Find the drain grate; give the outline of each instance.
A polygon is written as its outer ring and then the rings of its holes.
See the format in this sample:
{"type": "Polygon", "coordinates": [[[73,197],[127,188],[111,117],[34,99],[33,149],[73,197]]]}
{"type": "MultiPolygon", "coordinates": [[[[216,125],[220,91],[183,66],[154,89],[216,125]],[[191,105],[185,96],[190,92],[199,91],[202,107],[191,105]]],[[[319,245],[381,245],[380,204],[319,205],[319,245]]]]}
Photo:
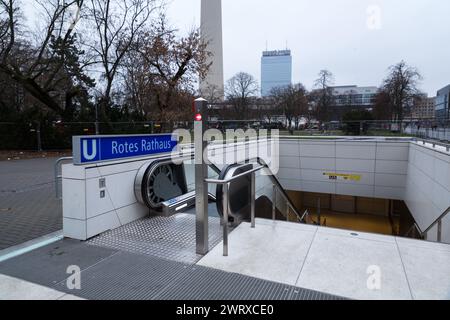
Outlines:
{"type": "MultiPolygon", "coordinates": [[[[200,260],[202,256],[196,254],[195,216],[188,214],[181,214],[170,217],[158,217],[142,219],[117,229],[105,233],[88,241],[88,244],[103,247],[134,253],[148,255],[183,263],[190,264],[194,264],[200,260]]],[[[222,239],[222,234],[219,218],[209,217],[210,243],[211,247],[216,246],[222,239]]]]}

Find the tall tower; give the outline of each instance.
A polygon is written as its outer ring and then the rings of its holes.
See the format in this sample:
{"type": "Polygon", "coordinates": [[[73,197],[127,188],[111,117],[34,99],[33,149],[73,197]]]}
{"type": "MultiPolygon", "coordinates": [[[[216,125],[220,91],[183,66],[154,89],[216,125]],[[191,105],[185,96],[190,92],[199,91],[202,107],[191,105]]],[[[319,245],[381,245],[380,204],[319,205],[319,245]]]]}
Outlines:
{"type": "Polygon", "coordinates": [[[213,54],[209,62],[212,64],[205,79],[200,81],[200,92],[207,98],[211,95],[213,91],[221,97],[219,98],[223,98],[224,88],[223,46],[222,31],[222,9],[221,0],[201,0],[201,34],[203,39],[209,43],[207,50],[213,54]]]}

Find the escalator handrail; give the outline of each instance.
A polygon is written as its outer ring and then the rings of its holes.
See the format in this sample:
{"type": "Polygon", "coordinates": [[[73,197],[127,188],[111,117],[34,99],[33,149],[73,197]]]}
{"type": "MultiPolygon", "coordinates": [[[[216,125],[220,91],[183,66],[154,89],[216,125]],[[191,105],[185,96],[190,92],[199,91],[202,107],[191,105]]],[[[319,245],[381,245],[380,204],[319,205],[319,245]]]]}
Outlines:
{"type": "MultiPolygon", "coordinates": [[[[254,161],[258,162],[259,165],[263,166],[265,170],[269,173],[268,177],[269,176],[272,182],[280,192],[284,199],[289,203],[289,207],[293,210],[299,222],[303,221],[301,217],[302,216],[299,212],[297,208],[292,201],[289,196],[285,191],[282,185],[271,171],[269,167],[265,161],[259,157],[248,159],[247,158],[246,162],[254,161]]],[[[221,170],[214,164],[210,161],[209,165],[216,173],[220,174],[221,170]]],[[[214,184],[218,184],[211,181],[219,182],[219,180],[208,179],[205,181],[214,184]]],[[[239,175],[233,178],[241,178],[251,173],[246,173],[239,175]]],[[[195,153],[191,145],[191,151],[192,155],[195,153]]],[[[261,169],[254,171],[255,172],[261,170],[261,169]]],[[[234,181],[233,180],[227,183],[234,181]]],[[[224,184],[227,182],[223,183],[224,184]]]]}
{"type": "Polygon", "coordinates": [[[259,158],[254,158],[246,161],[257,161],[260,166],[252,169],[240,174],[225,180],[211,179],[206,179],[205,182],[212,184],[223,185],[228,184],[234,181],[247,176],[253,173],[263,170],[263,169],[267,171],[272,182],[276,187],[283,197],[288,203],[289,207],[293,210],[296,215],[299,222],[302,222],[302,219],[296,207],[278,180],[273,174],[270,170],[268,165],[263,159],[259,158]]]}

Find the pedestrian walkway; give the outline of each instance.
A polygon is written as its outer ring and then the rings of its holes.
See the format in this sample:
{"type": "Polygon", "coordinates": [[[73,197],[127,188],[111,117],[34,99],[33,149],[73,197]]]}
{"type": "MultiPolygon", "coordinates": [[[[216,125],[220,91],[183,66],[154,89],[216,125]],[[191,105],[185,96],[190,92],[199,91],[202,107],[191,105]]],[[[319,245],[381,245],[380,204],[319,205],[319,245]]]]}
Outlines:
{"type": "Polygon", "coordinates": [[[0,175],[1,179],[0,190],[0,250],[4,249],[44,236],[62,229],[62,209],[61,202],[55,198],[53,168],[56,159],[52,158],[45,159],[38,159],[11,161],[0,161],[0,175]]]}

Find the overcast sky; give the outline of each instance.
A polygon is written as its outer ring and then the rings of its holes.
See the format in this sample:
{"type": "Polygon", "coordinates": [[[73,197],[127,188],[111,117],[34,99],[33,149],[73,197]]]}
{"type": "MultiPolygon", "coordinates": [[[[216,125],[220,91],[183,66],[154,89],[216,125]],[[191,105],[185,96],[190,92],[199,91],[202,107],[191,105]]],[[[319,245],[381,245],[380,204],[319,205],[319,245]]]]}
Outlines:
{"type": "MultiPolygon", "coordinates": [[[[260,57],[268,42],[268,50],[291,48],[293,55],[293,81],[303,83],[310,89],[320,70],[326,68],[334,73],[337,85],[353,84],[363,86],[379,86],[389,66],[404,59],[409,64],[417,67],[423,76],[422,89],[431,95],[435,95],[437,90],[450,83],[450,1],[446,0],[255,0],[223,0],[223,22],[225,79],[229,78],[239,71],[245,71],[260,79],[260,57]]],[[[200,0],[169,0],[169,10],[168,15],[172,24],[184,31],[200,25],[200,0]]]]}

